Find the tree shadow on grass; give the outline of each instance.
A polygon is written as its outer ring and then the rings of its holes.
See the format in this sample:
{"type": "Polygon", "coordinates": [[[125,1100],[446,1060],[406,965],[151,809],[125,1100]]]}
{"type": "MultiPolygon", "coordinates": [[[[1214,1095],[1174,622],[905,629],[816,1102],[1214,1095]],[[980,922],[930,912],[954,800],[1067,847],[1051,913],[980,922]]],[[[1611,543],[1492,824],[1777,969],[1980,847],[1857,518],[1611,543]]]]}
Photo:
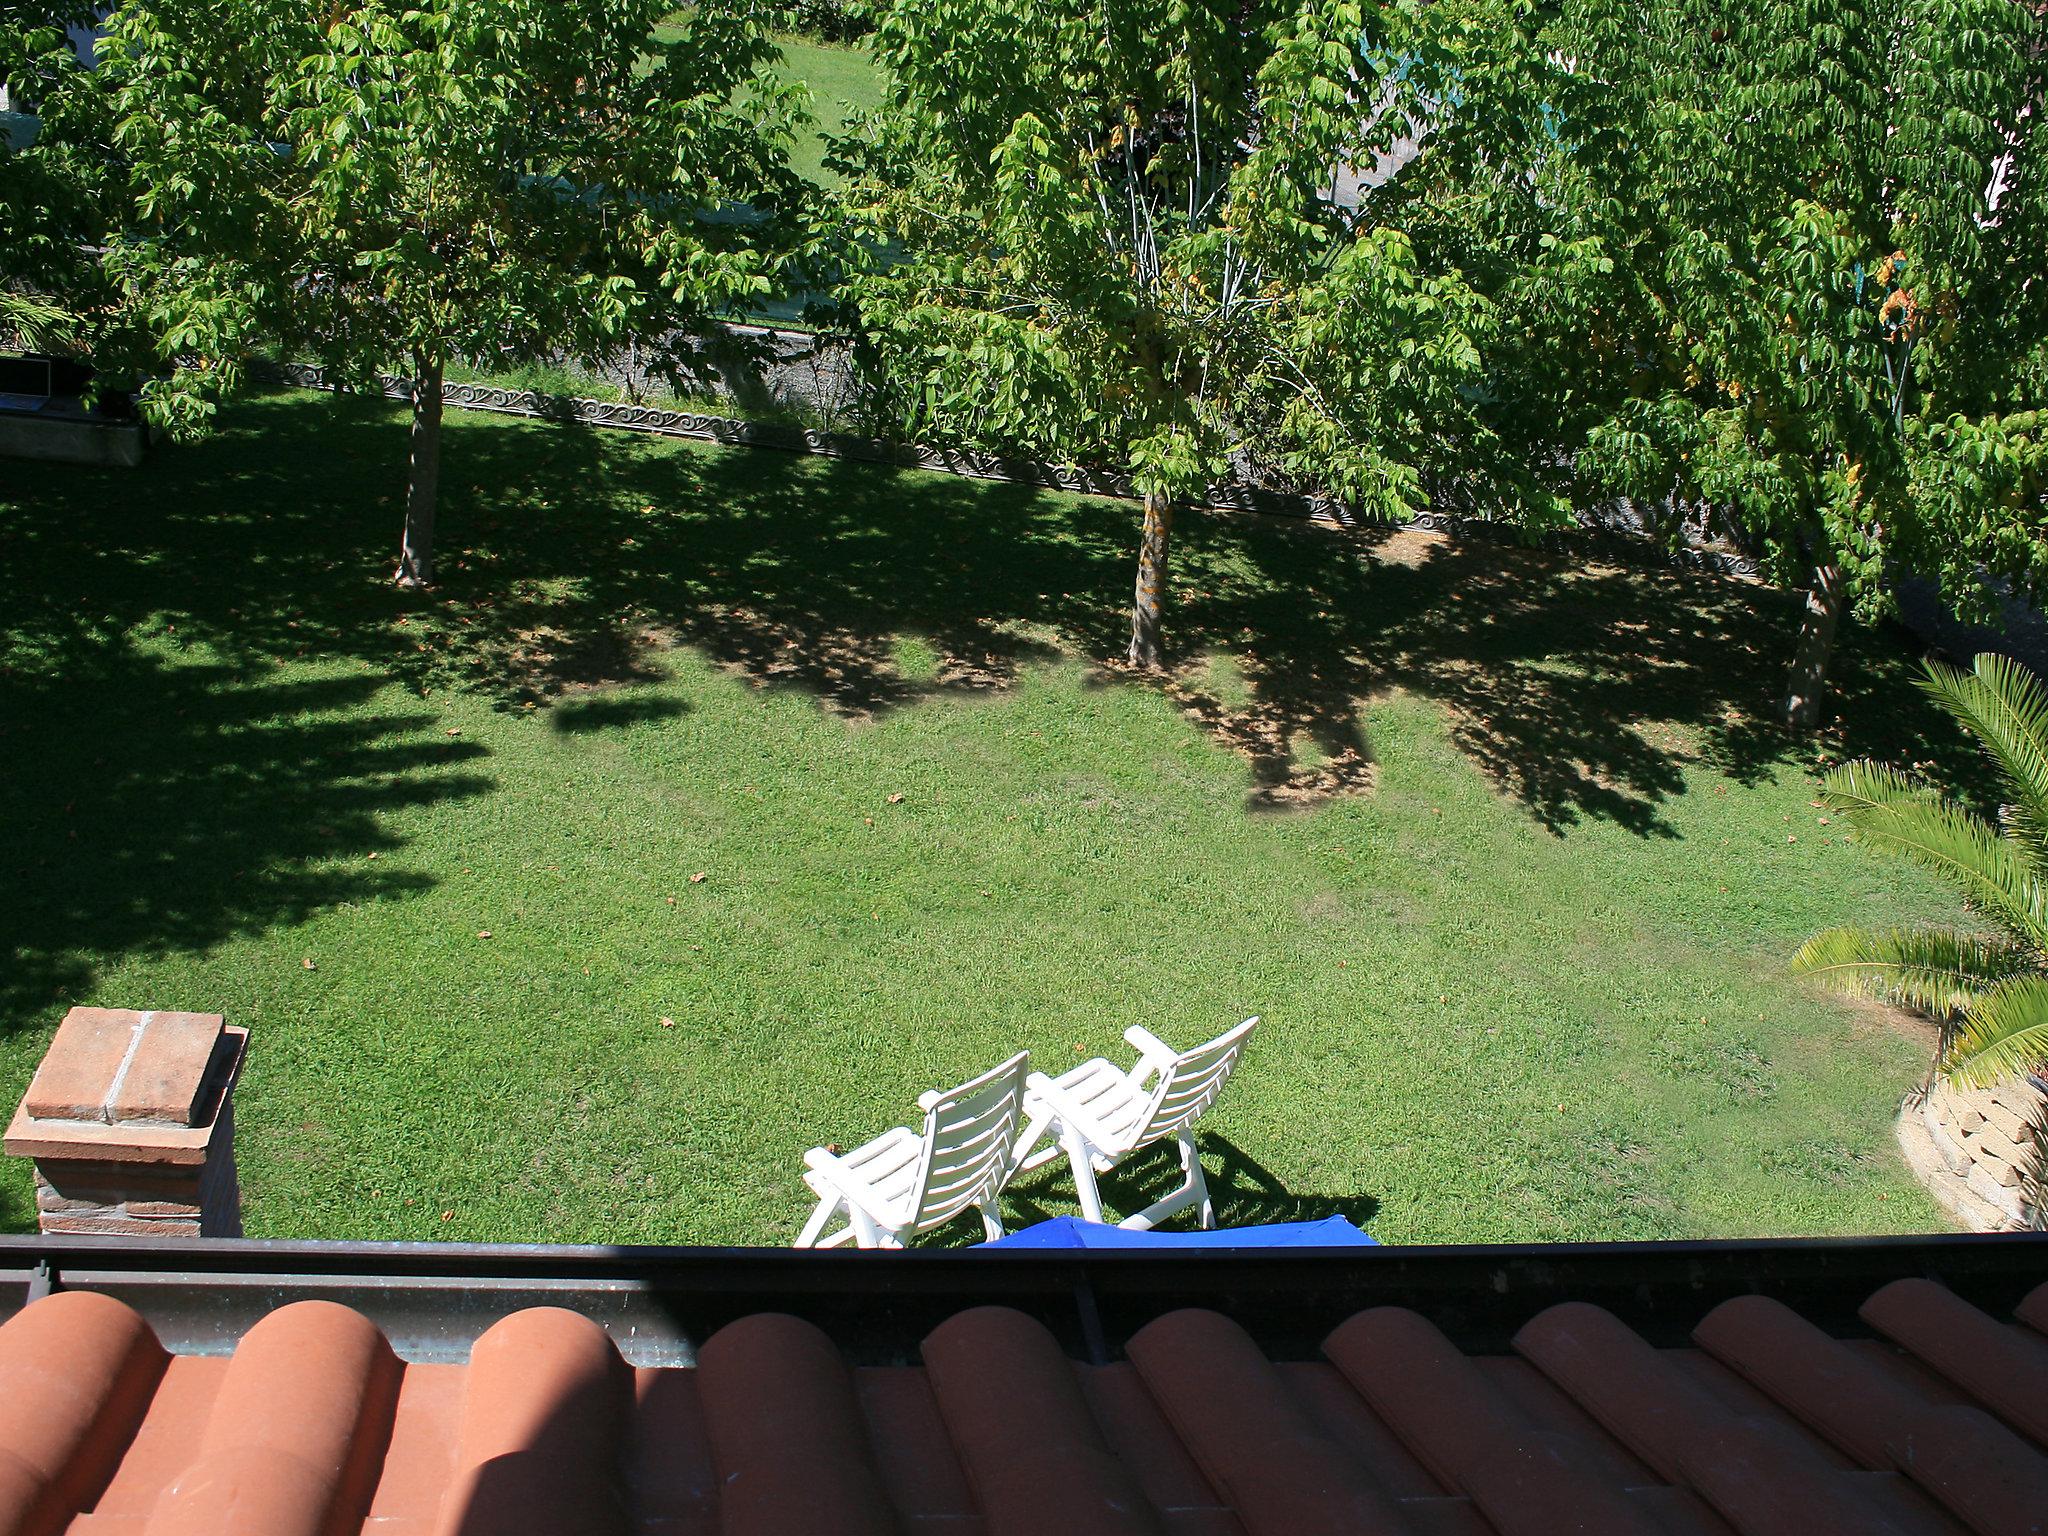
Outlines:
{"type": "Polygon", "coordinates": [[[577,699],[566,699],[550,712],[550,725],[560,734],[587,734],[680,717],[688,712],[690,707],[685,701],[655,696],[614,697],[600,695],[577,699]]]}
{"type": "MultiPolygon", "coordinates": [[[[113,633],[163,614],[237,664],[322,655],[365,663],[423,693],[459,688],[515,710],[660,676],[660,649],[688,644],[762,688],[796,690],[849,717],[1009,686],[1021,668],[1060,653],[1113,662],[1126,636],[1137,515],[1118,503],[773,452],[698,448],[581,427],[451,415],[445,456],[439,588],[405,595],[388,583],[404,460],[402,416],[385,403],[276,393],[234,406],[213,442],[164,454],[138,476],[23,466],[29,490],[0,518],[0,602],[46,640],[83,627],[113,633]],[[927,666],[902,664],[907,639],[929,650],[927,666]]],[[[1247,759],[1251,808],[1274,809],[1371,787],[1375,765],[1364,712],[1382,693],[1401,688],[1445,707],[1455,744],[1502,790],[1553,832],[1601,819],[1650,837],[1673,834],[1665,808],[1698,763],[1747,781],[1812,754],[1770,724],[1798,618],[1793,595],[1694,573],[1588,563],[1582,556],[1414,533],[1342,534],[1265,518],[1187,516],[1178,545],[1168,637],[1181,664],[1166,690],[1197,724],[1247,759]]],[[[1831,750],[1926,757],[1911,745],[1953,735],[1903,681],[1913,652],[1892,636],[1852,630],[1837,693],[1847,715],[1831,750]]],[[[1105,685],[1158,687],[1106,667],[1105,685]]]]}
{"type": "MultiPolygon", "coordinates": [[[[113,957],[204,949],[232,936],[295,924],[322,907],[404,896],[432,883],[369,858],[400,846],[379,822],[383,812],[484,792],[492,781],[466,769],[483,749],[434,734],[425,710],[364,714],[363,705],[385,682],[372,676],[269,682],[260,668],[169,662],[123,643],[80,643],[50,655],[33,671],[0,673],[0,749],[9,765],[0,785],[0,822],[10,830],[0,867],[9,894],[0,917],[0,1032],[45,1025],[92,985],[98,967],[113,957]]],[[[212,999],[137,999],[138,1004],[206,1008],[212,999]]]]}
{"type": "MultiPolygon", "coordinates": [[[[1663,806],[1685,791],[1687,770],[1697,764],[1754,783],[1785,762],[1812,763],[1817,744],[1789,736],[1775,721],[1799,619],[1798,595],[1728,578],[1645,563],[1622,566],[1574,553],[1416,531],[1377,530],[1356,534],[1233,518],[1208,520],[1182,563],[1182,582],[1195,593],[1179,620],[1184,644],[1235,647],[1251,701],[1235,717],[1270,722],[1269,756],[1310,740],[1332,759],[1363,738],[1361,705],[1392,688],[1434,699],[1447,710],[1452,741],[1494,784],[1554,833],[1586,820],[1607,820],[1645,837],[1676,835],[1663,806]]],[[[1952,732],[1909,684],[1919,647],[1901,631],[1849,628],[1837,663],[1836,719],[1817,745],[1825,756],[1920,754],[1952,732]]]]}

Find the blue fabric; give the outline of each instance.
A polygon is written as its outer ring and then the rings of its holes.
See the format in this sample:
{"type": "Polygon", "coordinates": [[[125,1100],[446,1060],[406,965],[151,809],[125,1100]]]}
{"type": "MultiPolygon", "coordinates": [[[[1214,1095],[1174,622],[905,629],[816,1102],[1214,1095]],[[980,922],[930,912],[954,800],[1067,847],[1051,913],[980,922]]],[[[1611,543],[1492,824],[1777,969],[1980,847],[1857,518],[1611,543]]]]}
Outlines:
{"type": "Polygon", "coordinates": [[[1230,1248],[1379,1246],[1376,1240],[1343,1217],[1334,1215],[1319,1221],[1279,1223],[1187,1232],[1136,1231],[1069,1217],[1055,1218],[1011,1233],[984,1246],[1038,1249],[1172,1248],[1191,1247],[1230,1248]]]}

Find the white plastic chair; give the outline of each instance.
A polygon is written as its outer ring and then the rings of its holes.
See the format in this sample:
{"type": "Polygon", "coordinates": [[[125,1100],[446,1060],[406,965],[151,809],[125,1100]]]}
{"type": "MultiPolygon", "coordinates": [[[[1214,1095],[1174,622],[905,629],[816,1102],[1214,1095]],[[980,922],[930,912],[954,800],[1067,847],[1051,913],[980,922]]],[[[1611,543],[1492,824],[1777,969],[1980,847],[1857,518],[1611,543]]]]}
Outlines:
{"type": "Polygon", "coordinates": [[[1108,1172],[1136,1150],[1171,1136],[1176,1138],[1186,1181],[1162,1199],[1118,1225],[1143,1231],[1190,1204],[1199,1204],[1202,1227],[1214,1227],[1214,1212],[1196,1151],[1192,1126],[1215,1100],[1234,1069],[1247,1039],[1260,1020],[1254,1016],[1203,1045],[1178,1053],[1141,1026],[1127,1030],[1123,1038],[1140,1052],[1138,1063],[1127,1073],[1102,1057],[1088,1061],[1053,1079],[1035,1071],[1028,1077],[1025,1106],[1027,1125],[1015,1151],[1019,1170],[1041,1167],[1064,1153],[1070,1161],[1079,1202],[1088,1221],[1102,1222],[1103,1216],[1096,1174],[1108,1172]],[[1056,1144],[1033,1150],[1047,1136],[1056,1144]]]}
{"type": "Polygon", "coordinates": [[[794,1245],[798,1248],[833,1247],[852,1241],[862,1248],[901,1248],[906,1238],[944,1224],[971,1206],[978,1206],[988,1238],[1003,1236],[997,1197],[1011,1170],[1010,1158],[1021,1118],[1029,1052],[1021,1052],[990,1071],[949,1091],[925,1093],[917,1102],[925,1114],[922,1134],[898,1126],[849,1153],[835,1154],[822,1147],[806,1152],[804,1180],[820,1201],[794,1245]],[[843,1213],[848,1225],[826,1237],[826,1225],[843,1213]]]}

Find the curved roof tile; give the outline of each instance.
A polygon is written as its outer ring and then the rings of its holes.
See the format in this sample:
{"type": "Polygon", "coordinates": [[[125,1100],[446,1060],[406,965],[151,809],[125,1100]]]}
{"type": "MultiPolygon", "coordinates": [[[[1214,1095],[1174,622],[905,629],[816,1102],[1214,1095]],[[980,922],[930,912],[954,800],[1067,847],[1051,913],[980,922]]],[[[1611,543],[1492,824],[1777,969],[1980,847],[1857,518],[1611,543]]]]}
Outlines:
{"type": "MultiPolygon", "coordinates": [[[[2023,1432],[2039,1404],[2039,1334],[1980,1312],[1934,1284],[1887,1286],[1863,1306],[1880,1338],[1844,1342],[1780,1303],[1748,1296],[1699,1319],[1692,1348],[1658,1348],[1603,1308],[1573,1302],[1539,1313],[1514,1339],[1518,1357],[1469,1354],[1419,1311],[1385,1307],[1357,1313],[1325,1339],[1322,1360],[1274,1361],[1240,1325],[1213,1311],[1174,1311],[1142,1327],[1109,1366],[1074,1362],[1039,1322],[999,1307],[960,1311],[925,1337],[919,1364],[857,1367],[811,1322],[763,1313],[729,1323],[699,1348],[695,1367],[629,1369],[601,1326],[551,1306],[511,1313],[478,1339],[466,1364],[404,1364],[362,1315],[329,1302],[299,1302],[260,1318],[226,1359],[170,1355],[124,1303],[85,1291],[42,1298],[0,1327],[0,1536],[916,1536],[1250,1536],[1334,1533],[1826,1536],[1833,1532],[2048,1536],[2048,1455],[2023,1432]]],[[[2048,1309],[2038,1291],[2021,1309],[2037,1323],[2048,1309]]]]}

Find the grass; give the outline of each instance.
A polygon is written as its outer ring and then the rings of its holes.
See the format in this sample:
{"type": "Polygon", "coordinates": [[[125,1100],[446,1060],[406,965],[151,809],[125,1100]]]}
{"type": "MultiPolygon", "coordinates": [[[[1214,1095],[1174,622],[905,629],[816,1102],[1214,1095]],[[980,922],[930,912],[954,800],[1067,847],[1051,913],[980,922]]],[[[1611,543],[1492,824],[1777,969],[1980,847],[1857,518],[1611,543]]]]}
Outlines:
{"type": "MultiPolygon", "coordinates": [[[[838,185],[840,179],[823,168],[827,136],[843,131],[851,111],[880,106],[885,86],[880,66],[864,43],[834,43],[786,33],[776,39],[782,51],[784,73],[806,85],[811,93],[810,111],[815,121],[792,148],[791,165],[801,176],[829,187],[838,185]]],[[[656,43],[667,44],[681,34],[678,26],[666,22],[655,29],[656,43]]]]}
{"type": "MultiPolygon", "coordinates": [[[[1188,661],[1170,690],[1098,666],[1119,645],[1135,529],[1128,506],[905,472],[452,413],[444,456],[441,588],[413,598],[390,589],[406,426],[385,402],[277,393],[228,410],[219,437],[129,473],[11,464],[0,488],[0,814],[5,820],[0,1090],[11,1104],[70,1003],[218,1009],[254,1031],[238,1117],[247,1227],[258,1236],[782,1243],[803,1219],[802,1150],[865,1139],[910,1114],[913,1098],[1028,1046],[1048,1069],[1108,1051],[1132,1021],[1189,1041],[1256,1011],[1267,1021],[1202,1137],[1226,1221],[1351,1214],[1391,1241],[1870,1232],[1940,1225],[1891,1149],[1890,1115],[1928,1060],[1925,1039],[1788,982],[1783,959],[1809,930],[1849,918],[1943,919],[1955,904],[1916,872],[1849,846],[1812,806],[1811,761],[1759,723],[1789,644],[1790,602],[1753,586],[1403,535],[1355,538],[1255,519],[1187,518],[1171,632],[1188,661]]],[[[1845,717],[1828,749],[1918,756],[1946,737],[1901,682],[1908,657],[1884,635],[1857,634],[1842,668],[1845,717]]],[[[1065,1174],[1042,1172],[1008,1199],[1015,1218],[1073,1208],[1065,1174]]],[[[33,1220],[26,1167],[0,1172],[0,1226],[33,1220]]],[[[1129,1210],[1157,1164],[1107,1187],[1129,1210]]]]}
{"type": "Polygon", "coordinates": [[[828,43],[794,36],[780,38],[786,72],[805,83],[812,93],[812,111],[817,123],[793,149],[791,163],[797,173],[828,186],[837,185],[839,178],[823,169],[826,135],[843,132],[852,111],[877,108],[883,102],[884,82],[881,69],[865,45],[828,43]]]}

